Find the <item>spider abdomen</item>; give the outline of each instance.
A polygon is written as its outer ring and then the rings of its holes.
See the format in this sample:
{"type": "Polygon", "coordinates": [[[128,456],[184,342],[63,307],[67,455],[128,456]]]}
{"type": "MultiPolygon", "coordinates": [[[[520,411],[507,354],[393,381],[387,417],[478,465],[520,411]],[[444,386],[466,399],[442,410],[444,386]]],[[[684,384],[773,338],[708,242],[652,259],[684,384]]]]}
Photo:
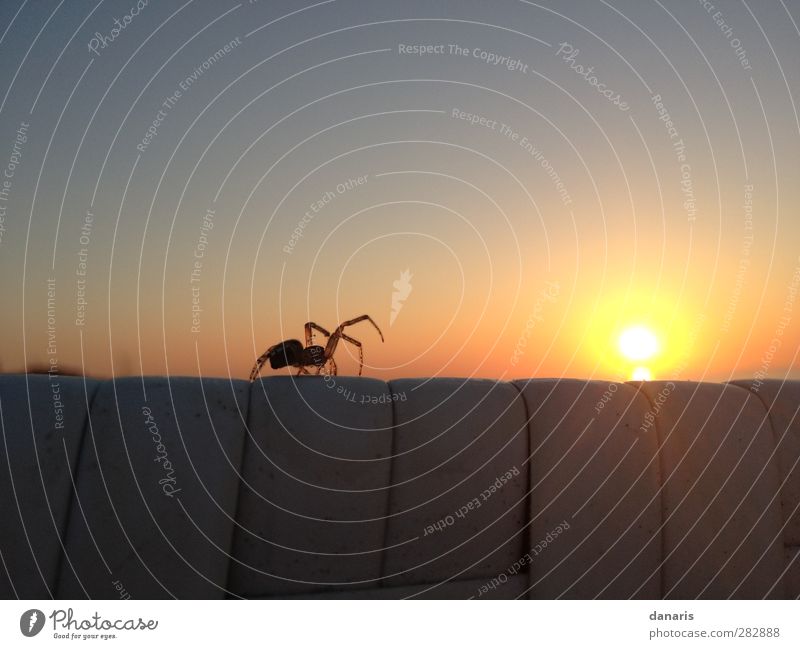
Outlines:
{"type": "Polygon", "coordinates": [[[275,345],[267,350],[266,355],[269,359],[271,367],[274,369],[285,367],[289,365],[295,366],[300,362],[303,351],[302,345],[299,340],[291,339],[275,345]]]}

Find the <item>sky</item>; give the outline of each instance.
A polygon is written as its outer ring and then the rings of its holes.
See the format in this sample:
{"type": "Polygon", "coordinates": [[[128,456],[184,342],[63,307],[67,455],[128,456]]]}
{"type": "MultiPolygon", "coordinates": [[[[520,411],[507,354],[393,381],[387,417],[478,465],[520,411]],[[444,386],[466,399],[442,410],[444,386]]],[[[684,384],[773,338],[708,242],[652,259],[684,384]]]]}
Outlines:
{"type": "MultiPolygon", "coordinates": [[[[564,377],[621,380],[637,377],[717,381],[757,377],[797,378],[800,341],[800,34],[800,1],[579,0],[539,2],[478,0],[277,2],[10,1],[0,5],[0,259],[3,335],[0,339],[0,372],[54,368],[97,376],[153,374],[247,377],[255,359],[270,345],[302,334],[307,320],[332,330],[341,322],[368,313],[382,330],[384,342],[366,321],[345,331],[364,344],[364,375],[385,379],[419,375],[499,378],[564,377]],[[619,338],[635,326],[653,343],[648,359],[620,349],[619,338]]],[[[340,374],[358,373],[357,350],[343,342],[335,354],[340,374]]]]}

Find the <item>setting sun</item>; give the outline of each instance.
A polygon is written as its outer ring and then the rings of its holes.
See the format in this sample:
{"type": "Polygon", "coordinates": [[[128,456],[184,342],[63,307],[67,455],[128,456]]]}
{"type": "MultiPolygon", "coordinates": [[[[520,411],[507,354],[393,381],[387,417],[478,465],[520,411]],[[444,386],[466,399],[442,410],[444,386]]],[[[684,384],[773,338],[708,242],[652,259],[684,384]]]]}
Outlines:
{"type": "Polygon", "coordinates": [[[634,361],[639,361],[648,359],[655,355],[659,348],[658,340],[653,332],[645,327],[641,326],[632,326],[623,331],[619,338],[619,347],[622,354],[625,358],[634,361]]]}
{"type": "Polygon", "coordinates": [[[648,381],[652,380],[652,373],[648,368],[644,367],[637,367],[632,371],[631,379],[635,381],[648,381]]]}

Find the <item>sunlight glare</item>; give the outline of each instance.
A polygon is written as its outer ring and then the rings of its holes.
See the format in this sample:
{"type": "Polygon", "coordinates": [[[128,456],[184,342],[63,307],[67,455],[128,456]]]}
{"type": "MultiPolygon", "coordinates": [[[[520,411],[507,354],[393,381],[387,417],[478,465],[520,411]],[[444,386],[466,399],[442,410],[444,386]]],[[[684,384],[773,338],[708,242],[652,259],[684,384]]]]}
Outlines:
{"type": "Polygon", "coordinates": [[[619,338],[619,348],[622,354],[628,359],[634,361],[639,361],[648,359],[655,355],[659,347],[658,341],[655,335],[652,331],[645,327],[639,325],[630,327],[623,331],[619,338]]]}

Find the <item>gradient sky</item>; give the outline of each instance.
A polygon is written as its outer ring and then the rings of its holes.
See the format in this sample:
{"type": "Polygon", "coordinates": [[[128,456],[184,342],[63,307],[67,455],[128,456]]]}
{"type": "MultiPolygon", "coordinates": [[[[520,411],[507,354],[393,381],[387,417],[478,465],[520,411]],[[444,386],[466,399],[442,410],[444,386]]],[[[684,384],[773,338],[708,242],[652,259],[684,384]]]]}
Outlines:
{"type": "MultiPolygon", "coordinates": [[[[364,322],[348,331],[363,342],[368,376],[584,377],[627,380],[634,366],[615,347],[620,330],[635,323],[650,327],[660,340],[660,354],[647,364],[654,377],[717,381],[758,375],[798,378],[800,254],[800,2],[790,0],[697,2],[686,0],[528,2],[502,1],[154,2],[126,21],[136,0],[0,3],[0,174],[14,167],[0,211],[3,322],[0,368],[7,372],[50,363],[95,374],[195,374],[246,377],[256,356],[278,340],[302,336],[307,319],[328,327],[367,312],[384,331],[386,343],[364,322]],[[393,283],[408,268],[411,289],[391,325],[393,283]],[[410,45],[441,46],[427,55],[400,52],[410,45]],[[87,211],[94,218],[88,240],[80,240],[87,211]],[[481,124],[454,116],[454,110],[484,118],[481,124]],[[115,18],[126,25],[111,39],[115,18]],[[156,120],[153,138],[138,149],[156,120]],[[48,283],[54,281],[48,322],[48,283]],[[202,228],[209,209],[213,228],[202,228]],[[328,196],[317,213],[310,206],[328,196]]],[[[336,356],[342,374],[358,370],[353,352],[342,346],[336,356]]]]}

